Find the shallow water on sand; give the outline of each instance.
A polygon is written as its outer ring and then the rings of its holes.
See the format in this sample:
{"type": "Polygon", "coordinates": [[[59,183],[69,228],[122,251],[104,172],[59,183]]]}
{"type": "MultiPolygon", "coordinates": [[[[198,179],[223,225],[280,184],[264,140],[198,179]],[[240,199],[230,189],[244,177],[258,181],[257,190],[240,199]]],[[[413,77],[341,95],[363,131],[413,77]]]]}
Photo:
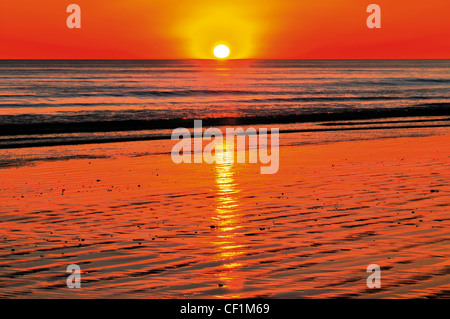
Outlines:
{"type": "Polygon", "coordinates": [[[307,142],[312,135],[307,133],[281,134],[280,171],[273,175],[259,175],[259,165],[234,164],[230,163],[175,165],[168,154],[173,142],[165,140],[97,145],[64,146],[35,149],[0,150],[1,157],[18,158],[23,154],[39,152],[44,161],[38,159],[0,169],[0,297],[70,297],[203,298],[267,297],[282,298],[317,297],[448,297],[450,290],[450,206],[450,158],[448,152],[450,141],[449,129],[442,129],[438,135],[379,139],[374,137],[364,140],[362,132],[339,141],[307,142]],[[376,263],[382,268],[382,289],[369,290],[366,286],[366,266],[376,263]],[[66,266],[73,263],[80,265],[82,272],[82,289],[66,288],[66,266]],[[92,154],[91,158],[60,156],[72,154],[92,154]]]}

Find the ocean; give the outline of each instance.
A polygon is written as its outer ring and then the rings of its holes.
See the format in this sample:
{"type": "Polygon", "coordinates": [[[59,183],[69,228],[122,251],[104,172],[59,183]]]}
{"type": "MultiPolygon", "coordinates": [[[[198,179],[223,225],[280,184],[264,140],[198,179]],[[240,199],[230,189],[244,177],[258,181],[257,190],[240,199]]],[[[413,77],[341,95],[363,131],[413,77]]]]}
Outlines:
{"type": "Polygon", "coordinates": [[[279,127],[282,131],[316,130],[305,123],[330,122],[328,128],[336,129],[355,120],[404,119],[389,122],[393,125],[449,125],[446,116],[450,115],[450,60],[192,60],[1,60],[0,68],[0,148],[9,148],[164,138],[170,138],[170,130],[179,127],[192,127],[194,119],[203,119],[206,126],[237,125],[267,125],[279,127]]]}

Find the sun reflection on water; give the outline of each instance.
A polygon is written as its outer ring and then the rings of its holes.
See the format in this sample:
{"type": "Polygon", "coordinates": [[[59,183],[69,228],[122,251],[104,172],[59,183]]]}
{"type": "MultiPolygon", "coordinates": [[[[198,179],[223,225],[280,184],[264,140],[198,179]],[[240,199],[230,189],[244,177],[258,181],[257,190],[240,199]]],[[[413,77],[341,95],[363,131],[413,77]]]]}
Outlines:
{"type": "Polygon", "coordinates": [[[217,275],[219,280],[230,293],[225,295],[219,295],[216,297],[235,298],[240,298],[239,291],[242,289],[245,278],[239,273],[239,269],[244,266],[243,263],[236,260],[241,255],[245,253],[246,246],[239,243],[238,237],[240,228],[242,228],[242,221],[239,204],[236,197],[239,192],[236,184],[235,179],[234,152],[227,151],[225,147],[216,154],[215,171],[215,180],[217,188],[216,205],[215,209],[216,215],[214,219],[218,227],[217,239],[213,243],[217,250],[215,257],[215,261],[224,261],[220,267],[220,271],[217,275]]]}

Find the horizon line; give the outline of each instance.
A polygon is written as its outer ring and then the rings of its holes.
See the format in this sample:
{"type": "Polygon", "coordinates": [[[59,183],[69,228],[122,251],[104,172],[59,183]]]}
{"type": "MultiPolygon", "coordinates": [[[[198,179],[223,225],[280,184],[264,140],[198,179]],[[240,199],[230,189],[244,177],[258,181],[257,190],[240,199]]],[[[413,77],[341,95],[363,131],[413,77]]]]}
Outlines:
{"type": "Polygon", "coordinates": [[[168,58],[164,59],[154,58],[0,58],[0,61],[71,61],[83,61],[81,60],[90,61],[182,61],[186,60],[205,61],[216,61],[220,62],[233,61],[253,61],[257,60],[266,61],[332,61],[361,60],[371,61],[388,60],[450,60],[450,56],[449,58],[287,58],[252,58],[232,59],[234,58],[226,59],[220,59],[210,58],[206,59],[202,58],[168,58]]]}

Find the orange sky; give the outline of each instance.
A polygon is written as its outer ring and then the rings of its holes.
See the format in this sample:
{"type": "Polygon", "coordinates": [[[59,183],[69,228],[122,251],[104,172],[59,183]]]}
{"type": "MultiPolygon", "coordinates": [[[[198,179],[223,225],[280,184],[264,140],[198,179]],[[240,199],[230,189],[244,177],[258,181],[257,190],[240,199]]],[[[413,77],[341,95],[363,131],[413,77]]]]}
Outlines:
{"type": "Polygon", "coordinates": [[[130,58],[166,59],[183,58],[212,58],[212,48],[219,43],[229,44],[232,58],[269,58],[273,59],[332,58],[450,58],[450,1],[446,0],[293,0],[163,0],[15,0],[0,2],[0,58],[130,58]],[[82,29],[68,29],[66,25],[66,7],[72,3],[80,4],[82,11],[82,29]],[[372,3],[380,4],[382,11],[382,29],[368,29],[366,25],[366,7],[372,3]]]}

